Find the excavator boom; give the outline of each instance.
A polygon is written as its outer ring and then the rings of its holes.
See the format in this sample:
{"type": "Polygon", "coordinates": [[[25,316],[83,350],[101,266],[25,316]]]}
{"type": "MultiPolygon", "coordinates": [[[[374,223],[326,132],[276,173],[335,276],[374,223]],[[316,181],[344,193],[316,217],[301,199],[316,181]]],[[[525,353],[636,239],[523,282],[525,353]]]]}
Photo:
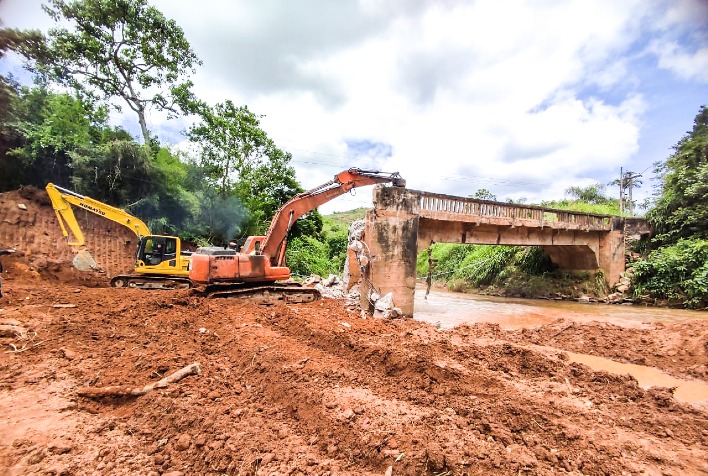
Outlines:
{"type": "Polygon", "coordinates": [[[284,266],[285,248],[285,240],[288,232],[297,219],[315,209],[321,205],[355,188],[370,185],[384,183],[391,183],[395,186],[405,187],[405,180],[397,173],[389,173],[351,168],[336,175],[333,180],[310,190],[297,195],[287,202],[276,214],[273,218],[262,245],[262,254],[270,257],[272,266],[284,266]]]}
{"type": "Polygon", "coordinates": [[[59,222],[63,235],[67,238],[69,246],[84,246],[85,238],[76,218],[71,205],[75,205],[88,211],[123,225],[135,233],[139,239],[150,234],[150,230],[144,222],[121,209],[108,205],[91,198],[49,183],[46,188],[59,222]],[[73,236],[73,241],[70,237],[69,230],[73,236]]]}

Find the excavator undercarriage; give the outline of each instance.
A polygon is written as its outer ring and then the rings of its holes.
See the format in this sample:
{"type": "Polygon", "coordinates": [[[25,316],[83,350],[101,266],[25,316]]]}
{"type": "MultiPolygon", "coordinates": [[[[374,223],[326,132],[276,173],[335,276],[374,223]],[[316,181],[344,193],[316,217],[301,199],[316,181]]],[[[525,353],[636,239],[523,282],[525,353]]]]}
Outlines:
{"type": "Polygon", "coordinates": [[[111,279],[110,284],[112,287],[121,288],[154,289],[186,289],[192,286],[191,282],[188,278],[184,277],[154,276],[144,275],[118,275],[111,279]]]}
{"type": "Polygon", "coordinates": [[[273,305],[281,302],[292,304],[296,304],[313,302],[322,298],[321,294],[317,289],[304,287],[296,283],[273,283],[269,284],[257,283],[240,283],[236,284],[220,284],[196,287],[193,292],[197,295],[205,296],[209,298],[226,298],[235,297],[250,300],[258,304],[273,305]]]}

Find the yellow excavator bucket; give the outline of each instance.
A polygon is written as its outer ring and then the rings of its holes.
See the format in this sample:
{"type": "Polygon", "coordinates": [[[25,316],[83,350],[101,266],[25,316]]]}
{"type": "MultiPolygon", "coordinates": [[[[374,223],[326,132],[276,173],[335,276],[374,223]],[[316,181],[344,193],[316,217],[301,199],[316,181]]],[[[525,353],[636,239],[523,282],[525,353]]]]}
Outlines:
{"type": "Polygon", "coordinates": [[[80,271],[96,271],[100,269],[96,262],[88,250],[80,250],[74,257],[72,263],[75,268],[80,271]]]}

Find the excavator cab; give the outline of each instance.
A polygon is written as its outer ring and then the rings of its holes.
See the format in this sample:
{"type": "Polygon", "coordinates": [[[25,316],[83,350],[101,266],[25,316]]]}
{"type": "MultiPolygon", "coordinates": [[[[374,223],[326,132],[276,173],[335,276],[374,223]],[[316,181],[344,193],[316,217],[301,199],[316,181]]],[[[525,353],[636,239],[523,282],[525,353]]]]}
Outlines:
{"type": "Polygon", "coordinates": [[[192,253],[180,249],[180,240],[176,237],[156,235],[148,235],[140,238],[136,255],[136,264],[135,269],[138,273],[161,274],[169,274],[181,269],[188,261],[178,259],[178,255],[187,256],[192,253]]]}

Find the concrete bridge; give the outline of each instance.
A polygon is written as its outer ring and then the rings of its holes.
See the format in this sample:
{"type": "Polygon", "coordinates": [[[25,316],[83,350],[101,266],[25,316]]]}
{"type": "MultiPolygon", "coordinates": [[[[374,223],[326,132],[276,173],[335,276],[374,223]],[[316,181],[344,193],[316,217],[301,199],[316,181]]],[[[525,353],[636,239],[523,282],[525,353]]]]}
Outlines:
{"type": "MultiPolygon", "coordinates": [[[[496,245],[542,246],[559,270],[592,271],[602,269],[610,286],[616,284],[625,268],[625,243],[626,231],[637,237],[650,232],[647,224],[642,220],[545,208],[537,206],[512,204],[437,194],[394,187],[377,186],[374,190],[374,208],[367,213],[364,238],[370,249],[371,258],[367,271],[367,280],[382,293],[393,292],[395,304],[408,316],[413,314],[417,253],[435,243],[458,243],[496,245]]],[[[362,306],[368,306],[366,292],[362,288],[362,306]]]]}

